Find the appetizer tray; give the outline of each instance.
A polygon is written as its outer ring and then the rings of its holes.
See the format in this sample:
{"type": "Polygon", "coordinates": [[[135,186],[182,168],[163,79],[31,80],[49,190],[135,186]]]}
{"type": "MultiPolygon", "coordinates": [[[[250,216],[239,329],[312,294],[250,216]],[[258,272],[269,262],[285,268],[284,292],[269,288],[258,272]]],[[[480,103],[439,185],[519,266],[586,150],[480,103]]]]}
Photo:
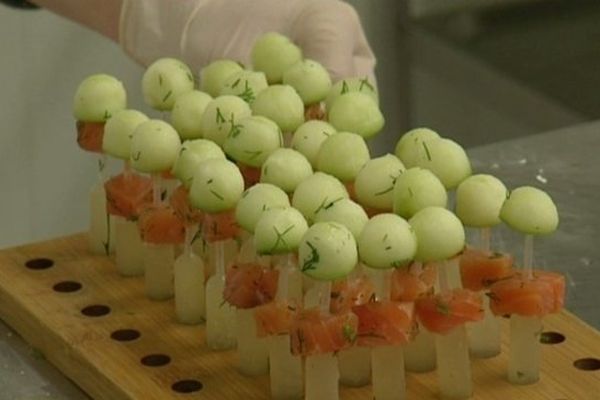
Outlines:
{"type": "MultiPolygon", "coordinates": [[[[250,378],[241,375],[235,368],[236,352],[210,352],[204,345],[204,328],[179,325],[175,320],[172,301],[156,302],[147,300],[143,293],[143,278],[120,278],[109,258],[89,254],[84,234],[81,234],[0,251],[0,317],[94,399],[176,399],[180,398],[223,399],[269,399],[268,377],[250,378]]],[[[507,360],[507,322],[504,326],[503,353],[495,359],[473,360],[472,369],[475,389],[473,399],[498,400],[517,399],[538,400],[596,400],[600,398],[600,333],[568,312],[546,317],[545,326],[541,380],[532,386],[515,386],[505,380],[507,360]]],[[[407,375],[408,399],[438,399],[436,375],[432,373],[407,375]]],[[[341,388],[341,398],[345,400],[372,399],[370,387],[357,389],[341,388]]]]}

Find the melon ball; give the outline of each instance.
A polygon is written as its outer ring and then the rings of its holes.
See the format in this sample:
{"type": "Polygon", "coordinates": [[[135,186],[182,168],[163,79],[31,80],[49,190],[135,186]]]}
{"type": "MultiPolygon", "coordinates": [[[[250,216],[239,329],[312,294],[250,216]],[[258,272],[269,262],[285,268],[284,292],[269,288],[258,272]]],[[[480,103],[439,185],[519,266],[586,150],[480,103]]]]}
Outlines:
{"type": "Polygon", "coordinates": [[[264,183],[270,183],[279,187],[287,193],[293,193],[298,185],[313,174],[313,170],[311,165],[306,158],[299,152],[295,150],[287,148],[280,148],[271,153],[262,165],[260,181],[264,183]]]}
{"type": "Polygon", "coordinates": [[[315,214],[328,204],[342,198],[350,198],[345,187],[339,180],[332,176],[321,172],[316,172],[297,186],[292,198],[292,205],[302,213],[309,223],[314,222],[315,214]]]}
{"type": "Polygon", "coordinates": [[[330,136],[338,132],[327,122],[316,120],[310,120],[301,125],[295,132],[292,139],[291,147],[304,155],[312,165],[313,169],[317,167],[317,161],[318,153],[324,141],[330,136]]]}
{"type": "Polygon", "coordinates": [[[211,101],[207,106],[202,116],[200,129],[204,138],[211,140],[222,146],[234,127],[241,120],[253,114],[247,102],[236,96],[227,95],[218,97],[211,101]]]}
{"type": "Polygon", "coordinates": [[[243,177],[237,166],[233,163],[227,160],[219,159],[211,159],[201,163],[197,166],[193,181],[189,193],[189,198],[191,205],[207,213],[218,213],[230,210],[234,208],[240,199],[244,190],[244,182],[243,177]]]}
{"type": "Polygon", "coordinates": [[[170,170],[178,156],[181,144],[179,136],[173,127],[169,124],[161,120],[148,120],[138,125],[134,132],[131,140],[130,153],[130,159],[131,167],[138,171],[146,173],[158,173],[170,170]]]}
{"type": "Polygon", "coordinates": [[[251,51],[252,64],[255,70],[265,72],[269,84],[280,83],[282,80],[284,72],[302,59],[302,53],[301,49],[285,36],[275,32],[270,32],[263,35],[257,39],[251,51]]]}
{"type": "Polygon", "coordinates": [[[325,100],[326,109],[330,110],[335,100],[341,95],[352,92],[359,92],[367,95],[372,98],[375,103],[379,106],[379,97],[375,83],[371,81],[368,77],[354,77],[341,80],[334,84],[331,89],[325,100]]]}
{"type": "Polygon", "coordinates": [[[185,141],[182,145],[178,156],[172,169],[172,173],[180,180],[185,187],[189,189],[192,183],[197,166],[203,162],[212,159],[226,159],[225,154],[217,144],[211,141],[204,139],[197,139],[193,140],[185,141]]]}
{"type": "Polygon", "coordinates": [[[224,59],[214,61],[202,69],[200,73],[200,89],[213,97],[219,96],[222,89],[225,85],[225,83],[230,76],[243,70],[243,67],[235,61],[224,59]]]}
{"type": "Polygon", "coordinates": [[[237,223],[248,232],[254,232],[256,224],[264,212],[267,210],[279,208],[286,208],[290,207],[289,198],[286,193],[274,185],[262,183],[258,183],[245,191],[242,196],[237,205],[235,214],[237,223]]]}
{"type": "Polygon", "coordinates": [[[225,81],[219,95],[234,95],[239,97],[250,104],[255,100],[258,94],[268,87],[268,85],[265,74],[261,72],[245,70],[242,70],[232,75],[225,81]]]}
{"type": "Polygon", "coordinates": [[[240,120],[233,125],[229,134],[223,143],[223,147],[226,153],[235,160],[249,166],[256,167],[260,167],[272,153],[283,145],[283,140],[281,132],[278,126],[272,121],[267,118],[260,116],[250,116],[240,120]]]}
{"type": "Polygon", "coordinates": [[[370,159],[370,153],[365,141],[362,137],[354,133],[344,132],[340,132],[327,138],[322,144],[317,157],[317,166],[319,170],[334,176],[344,182],[352,182],[360,171],[370,159]]]}
{"type": "Polygon", "coordinates": [[[411,168],[417,166],[420,155],[424,149],[423,142],[427,143],[432,140],[440,138],[438,133],[428,128],[416,128],[402,135],[395,148],[395,154],[404,164],[407,168],[411,168]]]}
{"type": "Polygon", "coordinates": [[[213,99],[211,96],[201,91],[193,90],[179,96],[175,101],[171,114],[171,122],[173,126],[179,134],[182,140],[198,139],[202,137],[201,122],[204,112],[208,105],[213,99]]]}
{"type": "Polygon", "coordinates": [[[354,186],[357,200],[364,206],[380,210],[392,211],[393,207],[393,203],[394,199],[393,192],[396,180],[405,170],[404,166],[398,158],[391,154],[387,154],[383,156],[369,160],[359,172],[356,177],[354,186]]]}
{"type": "Polygon", "coordinates": [[[394,197],[393,208],[394,213],[406,218],[410,218],[421,209],[433,206],[442,207],[446,207],[447,203],[447,192],[440,180],[430,171],[416,167],[405,170],[397,179],[394,186],[393,197],[394,197]]]}
{"type": "Polygon", "coordinates": [[[356,242],[351,232],[343,225],[333,222],[319,222],[311,226],[306,232],[300,243],[298,251],[299,265],[302,272],[313,279],[325,281],[332,281],[346,277],[355,267],[358,260],[356,242]]]}
{"type": "Polygon", "coordinates": [[[463,250],[465,245],[465,235],[464,228],[460,220],[450,211],[444,208],[438,207],[427,207],[417,212],[409,221],[413,229],[417,239],[417,250],[415,258],[422,262],[426,262],[439,261],[449,259],[455,256],[463,250]]]}
{"type": "Polygon", "coordinates": [[[381,131],[385,123],[385,119],[378,106],[369,95],[358,92],[351,92],[339,96],[333,103],[328,113],[328,121],[339,131],[347,131],[354,132],[367,139],[372,137],[381,131]]]}
{"type": "Polygon", "coordinates": [[[147,116],[139,111],[126,109],[116,112],[107,122],[104,127],[103,144],[103,150],[108,154],[114,157],[125,160],[129,160],[130,155],[131,141],[135,129],[142,123],[149,120],[147,116]]]}
{"type": "Polygon", "coordinates": [[[161,111],[167,111],[172,109],[177,98],[181,95],[194,89],[194,78],[188,66],[181,61],[173,58],[161,58],[151,64],[144,73],[142,79],[142,90],[145,102],[150,106],[161,111]]]}
{"type": "Polygon", "coordinates": [[[448,190],[456,188],[463,180],[472,174],[471,164],[465,150],[457,143],[449,139],[438,138],[423,143],[423,150],[417,162],[417,166],[430,170],[436,175],[448,190]]]}
{"type": "Polygon", "coordinates": [[[263,213],[255,226],[254,235],[254,242],[256,250],[259,254],[280,254],[294,252],[298,249],[301,240],[308,229],[308,225],[302,214],[297,209],[289,208],[268,210],[263,213]]]}
{"type": "Polygon", "coordinates": [[[273,85],[259,93],[252,105],[252,111],[254,115],[258,115],[266,117],[274,121],[280,128],[284,132],[294,132],[298,127],[304,123],[304,105],[301,98],[291,86],[285,85],[273,85]]]}
{"type": "Polygon", "coordinates": [[[482,174],[470,176],[460,183],[456,191],[456,214],[466,226],[477,227],[481,228],[494,226],[500,223],[500,212],[508,193],[506,186],[498,179],[494,176],[482,174]]]}
{"type": "Polygon", "coordinates": [[[73,115],[77,120],[87,122],[103,122],[109,119],[115,113],[126,108],[127,101],[127,97],[125,89],[122,83],[114,77],[104,74],[97,74],[85,78],[79,85],[76,91],[73,102],[73,115]]]}
{"type": "Polygon", "coordinates": [[[319,62],[307,59],[297,63],[287,70],[285,72],[283,76],[283,83],[292,86],[298,93],[306,106],[321,102],[328,94],[332,86],[332,82],[328,72],[319,62]]]}
{"type": "Polygon", "coordinates": [[[360,259],[370,267],[379,269],[398,268],[407,265],[415,256],[417,249],[417,238],[412,228],[408,222],[399,216],[392,214],[381,214],[374,217],[367,222],[358,239],[358,246],[360,259]]]}
{"type": "Polygon", "coordinates": [[[322,207],[315,215],[314,222],[336,222],[346,226],[357,240],[362,230],[369,219],[365,211],[360,205],[349,199],[345,198],[339,198],[322,207]]]}
{"type": "Polygon", "coordinates": [[[556,230],[559,222],[559,218],[557,208],[552,199],[547,193],[537,188],[528,186],[524,186],[513,190],[505,201],[501,209],[500,218],[513,229],[525,234],[538,235],[550,234],[556,230]]]}

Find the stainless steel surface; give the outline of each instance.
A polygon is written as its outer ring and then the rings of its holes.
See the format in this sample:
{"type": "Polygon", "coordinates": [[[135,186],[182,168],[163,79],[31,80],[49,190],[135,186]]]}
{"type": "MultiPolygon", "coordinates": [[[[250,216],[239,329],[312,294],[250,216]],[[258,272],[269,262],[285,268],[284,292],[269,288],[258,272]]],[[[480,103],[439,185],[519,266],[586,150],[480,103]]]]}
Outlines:
{"type": "MultiPolygon", "coordinates": [[[[498,176],[511,188],[524,185],[533,185],[547,190],[558,204],[561,220],[558,232],[545,238],[535,239],[535,263],[538,267],[560,271],[566,275],[568,284],[567,308],[596,328],[600,330],[600,308],[597,301],[597,294],[600,287],[600,247],[597,242],[600,235],[600,159],[597,154],[600,144],[600,121],[552,132],[475,148],[469,151],[476,172],[487,172],[498,176]]],[[[37,399],[46,396],[57,399],[86,399],[85,395],[81,392],[44,361],[39,352],[27,348],[25,344],[0,323],[0,399],[37,399]]],[[[494,232],[494,242],[497,248],[511,251],[520,259],[523,238],[505,228],[500,228],[494,232]]]]}

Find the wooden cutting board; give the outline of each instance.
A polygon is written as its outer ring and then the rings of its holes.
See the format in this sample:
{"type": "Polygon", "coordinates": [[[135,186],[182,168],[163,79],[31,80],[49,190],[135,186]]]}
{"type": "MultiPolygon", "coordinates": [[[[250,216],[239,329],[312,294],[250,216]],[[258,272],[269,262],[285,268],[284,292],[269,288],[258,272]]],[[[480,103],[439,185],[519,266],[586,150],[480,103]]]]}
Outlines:
{"type": "MultiPolygon", "coordinates": [[[[124,278],[118,275],[111,259],[87,252],[85,235],[81,234],[0,251],[0,318],[10,325],[28,342],[95,399],[119,400],[124,399],[269,399],[268,377],[249,378],[238,373],[235,367],[236,352],[210,352],[204,346],[204,328],[179,325],[175,321],[172,301],[154,303],[143,296],[143,278],[124,278]]],[[[472,368],[475,385],[474,400],[600,400],[600,333],[568,312],[545,318],[545,331],[560,334],[549,337],[566,338],[561,343],[544,345],[541,380],[532,386],[515,386],[506,382],[507,344],[504,340],[502,354],[494,359],[473,361],[472,368]]],[[[407,375],[409,399],[427,400],[439,398],[435,373],[407,375]]],[[[341,398],[349,400],[372,400],[370,387],[355,389],[341,388],[341,398]]]]}

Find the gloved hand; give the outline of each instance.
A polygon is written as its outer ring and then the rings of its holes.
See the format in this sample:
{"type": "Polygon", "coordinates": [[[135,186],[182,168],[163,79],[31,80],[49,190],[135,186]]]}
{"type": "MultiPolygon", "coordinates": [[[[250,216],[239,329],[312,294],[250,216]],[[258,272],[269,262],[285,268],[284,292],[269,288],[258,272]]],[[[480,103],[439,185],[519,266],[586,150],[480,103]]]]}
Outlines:
{"type": "Polygon", "coordinates": [[[159,57],[170,56],[180,58],[196,71],[216,59],[229,58],[249,65],[251,48],[255,40],[263,33],[274,31],[284,34],[302,48],[305,58],[313,59],[323,64],[333,77],[334,82],[342,78],[357,76],[374,76],[375,58],[368,44],[356,11],[349,4],[336,0],[125,0],[122,9],[120,27],[120,43],[128,54],[143,65],[148,65],[159,57]]]}

